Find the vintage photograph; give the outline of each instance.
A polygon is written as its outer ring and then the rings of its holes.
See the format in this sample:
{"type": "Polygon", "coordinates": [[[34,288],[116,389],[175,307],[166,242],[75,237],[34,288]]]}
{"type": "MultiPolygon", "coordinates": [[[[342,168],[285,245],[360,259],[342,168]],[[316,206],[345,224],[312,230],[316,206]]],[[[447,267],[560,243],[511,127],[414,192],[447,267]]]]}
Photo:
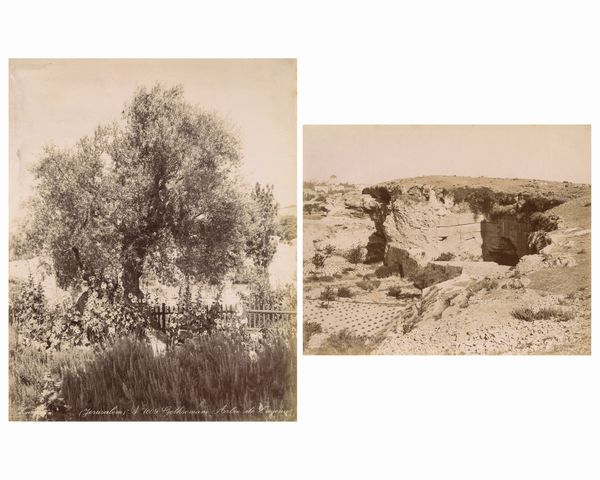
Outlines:
{"type": "Polygon", "coordinates": [[[292,59],[196,60],[12,59],[9,65],[10,108],[9,183],[9,419],[14,420],[85,421],[205,421],[292,421],[296,420],[296,61],[292,59]]]}
{"type": "Polygon", "coordinates": [[[305,354],[454,355],[591,354],[591,126],[465,125],[368,125],[328,126],[304,126],[303,241],[303,337],[305,354]]]}

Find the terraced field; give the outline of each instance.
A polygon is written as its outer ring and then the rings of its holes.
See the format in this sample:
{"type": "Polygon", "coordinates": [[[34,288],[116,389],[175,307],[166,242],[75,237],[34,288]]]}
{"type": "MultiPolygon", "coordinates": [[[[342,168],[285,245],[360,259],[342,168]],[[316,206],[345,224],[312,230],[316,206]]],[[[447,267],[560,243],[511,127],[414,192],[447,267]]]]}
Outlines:
{"type": "Polygon", "coordinates": [[[324,334],[331,334],[346,328],[355,334],[367,337],[373,337],[397,320],[401,315],[404,305],[389,305],[376,303],[347,301],[331,301],[328,308],[321,307],[322,301],[304,299],[304,322],[316,322],[321,324],[324,334]]]}

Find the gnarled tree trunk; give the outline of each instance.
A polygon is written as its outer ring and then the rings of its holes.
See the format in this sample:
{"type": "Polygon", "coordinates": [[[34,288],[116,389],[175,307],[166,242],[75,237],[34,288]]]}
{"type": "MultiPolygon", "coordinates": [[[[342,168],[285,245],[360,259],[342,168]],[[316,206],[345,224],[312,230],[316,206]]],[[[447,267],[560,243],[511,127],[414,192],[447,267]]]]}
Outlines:
{"type": "Polygon", "coordinates": [[[142,271],[140,267],[140,263],[132,260],[127,262],[123,265],[122,282],[126,302],[131,302],[133,297],[135,297],[139,300],[143,299],[144,295],[140,288],[140,278],[142,275],[142,271]]]}

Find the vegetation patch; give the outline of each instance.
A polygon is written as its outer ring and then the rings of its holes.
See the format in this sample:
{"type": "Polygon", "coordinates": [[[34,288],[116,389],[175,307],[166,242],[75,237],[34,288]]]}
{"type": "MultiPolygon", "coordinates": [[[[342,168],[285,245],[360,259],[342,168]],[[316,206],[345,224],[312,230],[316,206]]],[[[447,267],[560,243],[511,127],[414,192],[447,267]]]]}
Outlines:
{"type": "Polygon", "coordinates": [[[541,212],[535,212],[530,215],[529,220],[532,231],[540,231],[549,232],[558,229],[559,221],[559,216],[552,214],[548,214],[541,212]]]}
{"type": "Polygon", "coordinates": [[[329,302],[334,300],[337,298],[336,293],[333,287],[329,286],[327,286],[321,293],[319,298],[324,302],[321,305],[322,307],[327,308],[329,307],[329,302]]]}
{"type": "Polygon", "coordinates": [[[570,311],[564,310],[553,307],[542,308],[536,311],[535,311],[528,307],[524,307],[513,310],[510,315],[514,318],[525,321],[544,320],[567,321],[573,319],[575,315],[570,311]]]}
{"type": "Polygon", "coordinates": [[[358,282],[357,281],[356,286],[366,291],[370,292],[377,289],[381,285],[381,281],[380,280],[370,279],[364,279],[358,282]]]}
{"type": "Polygon", "coordinates": [[[322,333],[322,327],[320,323],[308,321],[303,323],[303,342],[305,349],[309,342],[311,337],[316,334],[322,333]]]}
{"type": "MultiPolygon", "coordinates": [[[[235,419],[240,417],[239,412],[244,412],[261,404],[273,410],[290,410],[294,400],[294,391],[289,387],[295,384],[295,370],[292,366],[293,346],[284,338],[280,336],[260,341],[249,351],[239,336],[220,332],[209,336],[196,338],[164,356],[155,356],[148,344],[128,339],[119,342],[112,348],[79,366],[63,369],[61,393],[71,412],[76,415],[87,410],[98,410],[100,405],[108,410],[114,407],[125,414],[113,419],[124,420],[166,419],[161,408],[179,408],[193,412],[178,419],[214,420],[235,419]],[[219,412],[225,404],[230,407],[227,412],[219,412]]],[[[98,419],[93,416],[79,419],[98,419]]]]}
{"type": "Polygon", "coordinates": [[[329,336],[320,348],[313,353],[324,355],[370,355],[384,337],[379,337],[372,339],[365,336],[355,334],[347,329],[343,329],[329,336]]]}
{"type": "Polygon", "coordinates": [[[278,223],[278,234],[284,241],[288,243],[296,239],[297,235],[297,220],[295,215],[286,215],[280,217],[278,223]]]}
{"type": "Polygon", "coordinates": [[[454,253],[450,252],[443,252],[443,253],[438,256],[438,257],[433,260],[435,261],[450,261],[456,258],[456,256],[454,253]]]}
{"type": "Polygon", "coordinates": [[[363,247],[360,245],[355,245],[347,250],[344,255],[347,261],[353,264],[358,264],[363,262],[364,258],[363,247]]]}
{"type": "Polygon", "coordinates": [[[387,291],[387,295],[393,297],[398,298],[402,292],[402,287],[398,286],[390,286],[387,291]]]}
{"type": "Polygon", "coordinates": [[[343,298],[351,298],[355,295],[354,294],[350,288],[346,287],[339,287],[337,291],[337,296],[343,298]]]}
{"type": "Polygon", "coordinates": [[[398,273],[397,268],[392,267],[390,266],[382,265],[376,269],[374,273],[377,278],[386,278],[398,273]]]}

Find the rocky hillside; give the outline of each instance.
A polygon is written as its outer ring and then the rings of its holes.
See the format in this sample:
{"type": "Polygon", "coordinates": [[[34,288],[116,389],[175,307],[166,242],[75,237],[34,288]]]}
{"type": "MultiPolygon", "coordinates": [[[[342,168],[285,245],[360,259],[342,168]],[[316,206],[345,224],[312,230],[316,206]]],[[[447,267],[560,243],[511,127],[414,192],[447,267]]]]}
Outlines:
{"type": "Polygon", "coordinates": [[[454,177],[422,177],[394,181],[343,192],[307,192],[304,221],[304,297],[306,306],[304,321],[318,324],[322,332],[312,336],[307,346],[309,352],[333,346],[338,353],[345,350],[341,346],[365,342],[363,353],[388,354],[484,354],[589,353],[591,349],[591,189],[589,185],[531,180],[454,177]],[[366,257],[357,263],[349,254],[356,245],[365,246],[366,257]],[[325,265],[316,270],[310,259],[316,251],[326,255],[325,265]],[[362,340],[348,336],[348,332],[363,335],[362,340]]]}
{"type": "Polygon", "coordinates": [[[591,206],[589,185],[544,181],[451,177],[422,177],[378,184],[362,191],[373,199],[365,202],[365,209],[375,225],[368,246],[370,262],[380,261],[423,289],[422,298],[415,304],[412,315],[403,317],[378,348],[377,353],[531,353],[542,352],[565,353],[589,353],[591,333],[590,292],[591,206]]]}
{"type": "Polygon", "coordinates": [[[545,235],[532,233],[550,231],[556,228],[556,217],[545,212],[569,200],[590,194],[590,185],[530,180],[493,179],[462,177],[443,177],[438,176],[405,179],[384,183],[365,188],[363,194],[371,196],[371,201],[364,201],[364,208],[374,222],[374,230],[368,244],[368,261],[383,261],[389,245],[407,250],[418,249],[413,255],[431,260],[446,252],[451,252],[459,259],[495,261],[502,264],[515,265],[521,256],[539,251],[547,244],[545,235]]]}

